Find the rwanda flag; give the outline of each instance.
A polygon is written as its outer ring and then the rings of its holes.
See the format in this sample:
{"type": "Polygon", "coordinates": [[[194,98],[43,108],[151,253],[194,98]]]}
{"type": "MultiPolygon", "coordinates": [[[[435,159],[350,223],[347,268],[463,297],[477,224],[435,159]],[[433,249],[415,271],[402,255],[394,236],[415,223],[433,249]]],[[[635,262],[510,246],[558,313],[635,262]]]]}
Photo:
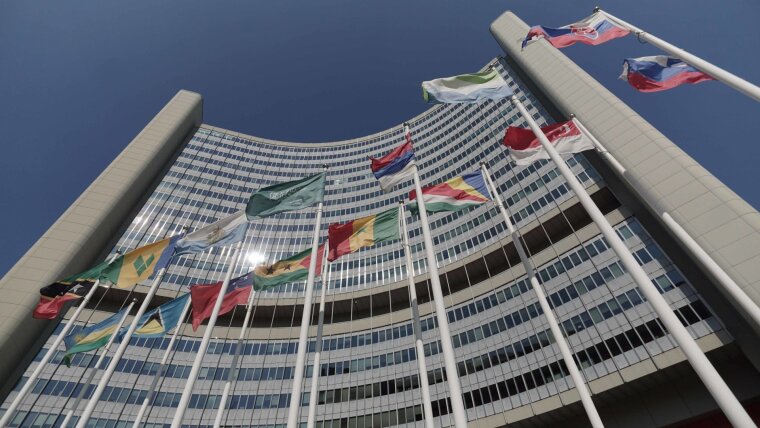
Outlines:
{"type": "MultiPolygon", "coordinates": [[[[427,212],[456,211],[462,210],[469,207],[482,204],[490,200],[484,179],[481,172],[475,172],[451,179],[443,183],[423,188],[422,191],[423,199],[427,212]]],[[[409,207],[416,214],[419,210],[416,200],[416,191],[412,191],[409,195],[410,202],[409,207]]]]}
{"type": "Polygon", "coordinates": [[[86,352],[104,346],[115,332],[120,321],[131,307],[128,307],[113,315],[101,322],[82,329],[68,336],[64,340],[66,351],[63,358],[68,367],[70,360],[71,355],[82,352],[86,352]]]}
{"type": "Polygon", "coordinates": [[[333,261],[341,256],[381,242],[400,239],[399,224],[399,212],[398,207],[378,214],[358,219],[347,223],[330,225],[328,230],[329,242],[329,248],[328,261],[333,261]]]}
{"type": "Polygon", "coordinates": [[[174,253],[174,249],[176,242],[182,237],[178,235],[136,249],[118,258],[101,273],[100,280],[109,281],[118,288],[127,288],[131,287],[139,282],[149,279],[157,272],[168,264],[174,253]]]}
{"type": "Polygon", "coordinates": [[[185,294],[166,303],[144,314],[138,322],[137,327],[133,334],[133,337],[153,338],[163,336],[178,326],[181,321],[181,315],[190,298],[190,293],[185,294]]]}
{"type": "MultiPolygon", "coordinates": [[[[268,266],[260,266],[253,270],[253,275],[254,289],[258,291],[275,287],[286,283],[304,280],[308,275],[309,267],[311,260],[311,248],[268,266]]],[[[323,260],[324,247],[323,245],[318,248],[317,252],[318,256],[316,270],[317,273],[321,272],[323,260]]]]}

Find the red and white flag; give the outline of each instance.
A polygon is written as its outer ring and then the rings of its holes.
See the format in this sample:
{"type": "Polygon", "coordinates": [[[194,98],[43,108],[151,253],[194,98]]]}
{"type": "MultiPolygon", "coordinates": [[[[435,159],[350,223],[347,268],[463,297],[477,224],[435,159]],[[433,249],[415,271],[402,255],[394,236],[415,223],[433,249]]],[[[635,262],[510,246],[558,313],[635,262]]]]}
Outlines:
{"type": "MultiPolygon", "coordinates": [[[[506,131],[503,143],[509,150],[512,157],[517,165],[528,165],[538,160],[550,158],[535,135],[532,130],[528,129],[510,126],[506,131]]],[[[575,153],[596,148],[593,143],[576,125],[574,121],[570,121],[559,123],[540,128],[546,136],[560,154],[575,153]]]]}

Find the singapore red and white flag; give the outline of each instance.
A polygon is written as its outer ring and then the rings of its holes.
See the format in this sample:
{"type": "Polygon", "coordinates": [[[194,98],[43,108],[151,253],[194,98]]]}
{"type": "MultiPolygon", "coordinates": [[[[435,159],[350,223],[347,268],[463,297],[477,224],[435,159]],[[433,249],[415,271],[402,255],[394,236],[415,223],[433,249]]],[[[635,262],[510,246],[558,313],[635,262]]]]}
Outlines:
{"type": "MultiPolygon", "coordinates": [[[[517,165],[528,165],[540,159],[549,159],[549,155],[543,148],[532,130],[528,129],[510,126],[506,131],[503,143],[509,150],[512,157],[517,165]]],[[[546,136],[560,154],[575,153],[596,148],[593,143],[576,125],[573,120],[559,123],[540,128],[546,136]]]]}

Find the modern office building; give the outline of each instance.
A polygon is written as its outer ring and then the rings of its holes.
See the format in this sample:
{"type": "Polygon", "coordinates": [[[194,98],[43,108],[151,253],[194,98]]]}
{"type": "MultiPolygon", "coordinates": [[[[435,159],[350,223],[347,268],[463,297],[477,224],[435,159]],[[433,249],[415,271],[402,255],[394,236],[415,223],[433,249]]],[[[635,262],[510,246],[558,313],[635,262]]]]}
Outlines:
{"type": "MultiPolygon", "coordinates": [[[[201,95],[181,90],[155,117],[0,282],[0,392],[5,410],[63,325],[30,319],[39,288],[65,275],[81,271],[117,250],[128,250],[179,232],[184,226],[194,229],[243,208],[250,194],[259,187],[312,174],[323,164],[329,165],[323,236],[329,223],[343,222],[393,207],[411,189],[408,183],[386,195],[369,171],[367,156],[382,155],[403,141],[402,125],[353,140],[308,144],[269,140],[203,124],[201,95]]],[[[567,157],[569,165],[695,339],[751,414],[757,416],[760,390],[758,334],[715,279],[660,220],[666,211],[685,228],[756,303],[760,303],[760,214],[561,53],[542,40],[520,53],[519,42],[528,26],[508,11],[493,23],[490,30],[506,54],[492,62],[541,125],[577,116],[627,169],[621,177],[594,151],[567,157]]],[[[710,396],[551,162],[543,161],[525,168],[512,165],[501,143],[507,125],[526,126],[517,111],[506,101],[469,105],[438,105],[409,120],[423,184],[433,184],[477,169],[486,162],[523,238],[607,427],[679,426],[688,427],[729,426],[710,396]]],[[[476,427],[587,427],[587,419],[500,215],[491,203],[465,212],[432,214],[431,225],[469,424],[476,427]]],[[[330,266],[321,367],[311,368],[317,327],[311,328],[303,404],[316,399],[319,427],[423,426],[417,358],[426,358],[435,426],[451,425],[438,329],[433,315],[418,218],[409,216],[414,266],[406,267],[401,242],[386,243],[341,258],[330,266]],[[415,354],[407,276],[413,272],[420,304],[425,355],[415,354]],[[307,394],[314,370],[320,370],[318,397],[307,394]]],[[[223,426],[276,427],[286,423],[303,301],[303,282],[258,294],[223,426]]],[[[133,340],[95,411],[92,426],[130,427],[169,340],[133,340]]],[[[75,356],[71,367],[50,363],[14,418],[11,426],[56,426],[88,376],[94,353],[75,356]]],[[[189,426],[211,426],[244,316],[240,308],[219,320],[184,422],[189,426]]],[[[309,247],[315,218],[313,209],[252,221],[244,243],[244,260],[235,270],[240,275],[259,263],[277,260],[309,247]]],[[[179,342],[146,417],[147,426],[169,426],[203,332],[183,323],[179,342]]],[[[187,285],[220,281],[230,262],[229,248],[173,260],[156,299],[157,305],[185,291],[187,285]]],[[[112,290],[97,295],[82,320],[99,321],[147,291],[144,283],[133,290],[112,290]]],[[[299,419],[306,422],[305,405],[299,419]]]]}

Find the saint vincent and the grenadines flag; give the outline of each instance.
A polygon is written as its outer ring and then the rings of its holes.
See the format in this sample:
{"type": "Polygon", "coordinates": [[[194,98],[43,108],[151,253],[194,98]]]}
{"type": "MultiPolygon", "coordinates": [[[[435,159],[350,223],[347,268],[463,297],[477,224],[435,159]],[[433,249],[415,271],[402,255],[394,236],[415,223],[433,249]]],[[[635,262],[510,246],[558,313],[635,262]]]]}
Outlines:
{"type": "MultiPolygon", "coordinates": [[[[423,198],[427,212],[458,211],[473,206],[482,204],[490,200],[486,185],[481,172],[476,172],[459,176],[439,184],[422,188],[423,198]]],[[[410,202],[409,209],[416,213],[419,209],[416,199],[416,191],[412,190],[409,195],[410,202]]]]}
{"type": "Polygon", "coordinates": [[[117,328],[120,321],[131,307],[127,307],[96,324],[84,328],[71,334],[64,339],[66,350],[63,359],[66,364],[69,365],[71,355],[82,352],[86,352],[95,349],[99,348],[107,344],[112,335],[116,333],[117,328]]]}
{"type": "Polygon", "coordinates": [[[328,261],[333,261],[341,256],[381,242],[400,239],[399,226],[399,211],[397,207],[377,214],[357,219],[346,223],[330,225],[328,230],[329,242],[329,248],[328,261]]]}
{"type": "Polygon", "coordinates": [[[136,249],[118,258],[102,271],[100,278],[103,281],[108,281],[118,288],[127,288],[150,278],[161,269],[165,267],[169,262],[174,253],[174,246],[181,236],[173,236],[136,249]]]}

